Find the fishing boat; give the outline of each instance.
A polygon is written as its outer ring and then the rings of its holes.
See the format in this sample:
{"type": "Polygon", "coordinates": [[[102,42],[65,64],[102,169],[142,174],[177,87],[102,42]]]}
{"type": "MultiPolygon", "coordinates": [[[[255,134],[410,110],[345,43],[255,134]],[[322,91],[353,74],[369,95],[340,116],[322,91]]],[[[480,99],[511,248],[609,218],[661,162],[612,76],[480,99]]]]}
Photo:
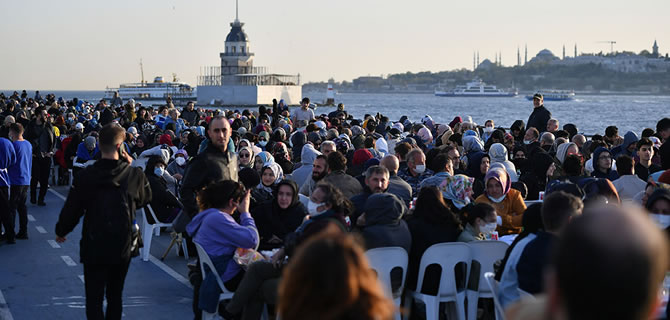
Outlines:
{"type": "Polygon", "coordinates": [[[498,89],[495,85],[488,85],[478,78],[464,85],[458,85],[453,90],[445,91],[441,91],[439,90],[435,91],[435,96],[448,97],[514,97],[518,95],[517,91],[508,92],[502,89],[498,89]]]}

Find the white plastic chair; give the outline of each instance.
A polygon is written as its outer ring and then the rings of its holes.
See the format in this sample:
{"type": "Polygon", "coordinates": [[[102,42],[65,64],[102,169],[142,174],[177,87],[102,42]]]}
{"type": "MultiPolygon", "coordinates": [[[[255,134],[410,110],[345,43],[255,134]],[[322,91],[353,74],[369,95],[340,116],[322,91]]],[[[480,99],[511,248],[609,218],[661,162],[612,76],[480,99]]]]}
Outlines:
{"type": "Polygon", "coordinates": [[[504,242],[500,241],[476,241],[468,243],[472,250],[472,261],[469,277],[474,279],[469,279],[468,284],[471,284],[477,277],[477,288],[468,288],[467,292],[468,304],[468,319],[476,319],[478,302],[479,298],[492,298],[495,296],[488,286],[482,284],[486,281],[484,275],[488,272],[493,272],[493,266],[495,262],[504,258],[506,251],[509,246],[504,242]],[[477,273],[472,272],[472,267],[475,263],[475,261],[479,263],[481,270],[477,273]]]}
{"type": "Polygon", "coordinates": [[[487,272],[483,275],[490,290],[493,294],[493,298],[495,311],[496,319],[501,320],[505,320],[504,310],[499,300],[499,296],[498,281],[495,280],[495,274],[492,272],[487,272]]]}
{"type": "Polygon", "coordinates": [[[404,287],[408,263],[408,255],[405,249],[401,247],[385,247],[381,248],[377,248],[366,251],[366,257],[368,258],[370,265],[376,272],[379,280],[385,288],[387,294],[389,298],[393,299],[398,308],[398,312],[396,312],[395,317],[397,320],[401,319],[400,307],[401,305],[401,297],[404,287]],[[398,267],[402,269],[402,274],[401,285],[397,290],[398,294],[395,296],[391,284],[391,272],[393,269],[398,267]]]}
{"type": "MultiPolygon", "coordinates": [[[[151,206],[147,204],[146,208],[149,211],[155,222],[154,224],[149,224],[144,210],[141,207],[138,211],[138,214],[142,216],[143,232],[142,230],[143,242],[144,247],[140,250],[142,250],[141,254],[144,261],[148,261],[149,257],[152,239],[154,234],[159,237],[160,233],[160,227],[172,227],[172,223],[163,223],[158,220],[151,206]]],[[[184,252],[185,259],[188,259],[188,251],[185,239],[182,239],[180,244],[184,252]]],[[[178,253],[179,246],[174,247],[178,253]]]]}
{"type": "MultiPolygon", "coordinates": [[[[216,279],[219,286],[222,292],[219,296],[219,302],[224,301],[222,300],[232,299],[234,293],[226,289],[223,282],[209,256],[206,252],[198,243],[194,242],[197,252],[199,258],[202,275],[204,277],[206,273],[205,264],[209,267],[216,279]]],[[[203,310],[202,311],[202,320],[216,319],[218,317],[218,313],[209,313],[203,310]]]]}
{"type": "Polygon", "coordinates": [[[471,250],[468,244],[460,242],[455,243],[442,243],[436,244],[428,248],[424,253],[421,259],[417,283],[417,288],[415,292],[408,292],[406,296],[405,306],[411,313],[412,299],[420,300],[426,305],[426,320],[435,320],[439,319],[439,306],[440,302],[453,302],[455,305],[455,316],[461,320],[465,320],[465,302],[466,292],[465,288],[457,288],[455,270],[456,264],[463,263],[467,266],[463,280],[467,279],[470,268],[471,258],[471,250]],[[424,280],[426,268],[433,264],[438,264],[441,268],[440,285],[436,296],[421,293],[422,287],[424,280]]]}

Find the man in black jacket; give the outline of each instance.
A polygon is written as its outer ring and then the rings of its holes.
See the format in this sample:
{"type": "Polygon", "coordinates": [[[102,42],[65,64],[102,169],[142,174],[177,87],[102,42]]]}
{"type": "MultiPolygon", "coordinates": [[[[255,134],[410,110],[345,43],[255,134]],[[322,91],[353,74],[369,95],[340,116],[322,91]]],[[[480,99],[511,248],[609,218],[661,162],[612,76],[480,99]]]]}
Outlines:
{"type": "Polygon", "coordinates": [[[84,266],[86,301],[86,313],[88,319],[122,319],[122,292],[131,257],[136,256],[139,243],[136,233],[135,210],[149,203],[152,196],[150,186],[141,168],[133,167],[129,164],[132,160],[122,148],[126,130],[115,124],[109,124],[101,129],[99,144],[102,158],[94,164],[82,170],[74,181],[56,225],[56,241],[60,243],[66,241],[65,236],[75,228],[82,216],[84,217],[80,247],[80,259],[84,266]],[[106,295],[108,304],[106,318],[103,310],[103,299],[106,295]]]}
{"type": "Polygon", "coordinates": [[[547,123],[551,118],[552,116],[550,111],[544,107],[543,102],[543,95],[537,92],[533,97],[533,101],[534,109],[528,119],[527,124],[527,128],[535,127],[540,133],[545,132],[547,127],[547,123]]]}
{"type": "Polygon", "coordinates": [[[182,182],[182,187],[180,193],[185,212],[191,217],[199,212],[196,199],[196,193],[202,188],[213,182],[228,180],[238,181],[238,170],[237,157],[228,150],[228,144],[231,134],[231,129],[228,120],[222,116],[216,116],[210,121],[207,131],[209,142],[205,150],[190,161],[187,166],[182,182]]]}
{"type": "Polygon", "coordinates": [[[48,187],[48,180],[50,173],[51,160],[54,152],[56,138],[53,128],[48,119],[48,112],[42,107],[35,110],[36,117],[29,125],[26,131],[26,139],[32,144],[33,156],[33,162],[31,171],[30,194],[30,202],[34,204],[37,202],[39,206],[46,206],[44,199],[46,195],[48,187]],[[37,197],[37,186],[38,182],[40,186],[39,197],[37,197]]]}

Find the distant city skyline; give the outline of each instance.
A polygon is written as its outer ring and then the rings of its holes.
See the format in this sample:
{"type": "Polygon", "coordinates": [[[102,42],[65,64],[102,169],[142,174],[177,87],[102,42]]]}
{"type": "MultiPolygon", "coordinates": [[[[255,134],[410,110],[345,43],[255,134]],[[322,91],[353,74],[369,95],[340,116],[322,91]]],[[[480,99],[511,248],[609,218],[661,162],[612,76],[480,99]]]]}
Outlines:
{"type": "MultiPolygon", "coordinates": [[[[358,76],[427,71],[435,72],[465,68],[472,69],[475,52],[483,60],[498,61],[508,67],[524,61],[526,45],[529,60],[545,48],[558,57],[573,56],[573,45],[577,45],[578,53],[610,53],[610,41],[616,41],[614,51],[650,51],[655,39],[663,56],[670,50],[670,39],[666,15],[670,10],[670,0],[641,0],[633,8],[628,1],[585,1],[569,0],[553,3],[540,3],[528,0],[503,2],[485,0],[474,3],[428,1],[418,4],[397,1],[377,2],[345,0],[326,3],[302,0],[275,2],[241,0],[239,14],[250,40],[250,51],[255,53],[255,66],[268,66],[273,73],[301,74],[301,83],[324,81],[331,78],[350,81],[358,76]]],[[[143,1],[121,0],[112,2],[31,0],[6,2],[0,16],[0,38],[4,42],[0,54],[0,90],[98,90],[140,80],[139,60],[143,60],[145,80],[150,81],[157,75],[171,80],[173,72],[182,80],[196,86],[201,67],[218,65],[225,38],[235,17],[235,1],[147,0],[143,1]]]]}

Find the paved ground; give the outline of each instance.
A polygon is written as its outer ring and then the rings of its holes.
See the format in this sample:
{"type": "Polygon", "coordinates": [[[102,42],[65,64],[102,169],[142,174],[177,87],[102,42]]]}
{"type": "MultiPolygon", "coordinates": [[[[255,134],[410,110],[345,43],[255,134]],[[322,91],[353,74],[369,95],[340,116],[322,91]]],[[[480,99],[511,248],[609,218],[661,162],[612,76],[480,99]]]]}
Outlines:
{"type": "MultiPolygon", "coordinates": [[[[67,192],[65,187],[51,188],[46,198],[46,208],[28,204],[29,221],[28,226],[30,240],[18,240],[16,245],[0,244],[0,320],[47,319],[85,319],[85,304],[83,278],[83,267],[79,262],[79,241],[81,237],[81,223],[73,232],[69,234],[65,243],[59,245],[55,241],[54,229],[67,192]]],[[[169,233],[162,233],[159,237],[153,237],[150,262],[142,261],[139,257],[132,260],[125,284],[123,299],[124,319],[192,319],[193,315],[191,310],[192,290],[187,280],[186,259],[178,257],[173,249],[162,263],[159,259],[169,244],[170,238],[169,233]]]]}

